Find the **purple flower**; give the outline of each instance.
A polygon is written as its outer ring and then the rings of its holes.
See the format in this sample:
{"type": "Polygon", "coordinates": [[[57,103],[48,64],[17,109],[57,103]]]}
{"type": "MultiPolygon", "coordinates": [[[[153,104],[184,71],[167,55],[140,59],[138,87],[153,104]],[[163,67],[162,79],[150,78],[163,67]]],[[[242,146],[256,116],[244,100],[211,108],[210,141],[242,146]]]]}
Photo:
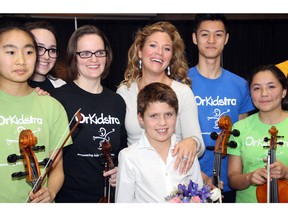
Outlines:
{"type": "Polygon", "coordinates": [[[178,186],[178,190],[176,194],[168,199],[170,202],[173,197],[177,197],[181,199],[183,203],[198,202],[198,201],[202,203],[205,202],[210,202],[210,200],[211,192],[210,194],[211,189],[209,186],[205,185],[201,188],[198,188],[198,184],[194,183],[191,179],[187,187],[185,184],[179,184],[178,186]],[[194,197],[193,198],[193,199],[190,198],[194,197]]]}
{"type": "Polygon", "coordinates": [[[182,199],[182,203],[190,203],[190,197],[185,197],[182,199]]]}

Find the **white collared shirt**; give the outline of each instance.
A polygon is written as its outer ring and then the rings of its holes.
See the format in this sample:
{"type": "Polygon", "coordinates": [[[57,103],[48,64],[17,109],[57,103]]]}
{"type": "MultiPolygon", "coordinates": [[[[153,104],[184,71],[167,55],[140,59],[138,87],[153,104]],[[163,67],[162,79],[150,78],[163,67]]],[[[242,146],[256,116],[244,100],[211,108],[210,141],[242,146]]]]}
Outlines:
{"type": "Polygon", "coordinates": [[[133,203],[133,202],[142,203],[155,203],[166,202],[165,197],[169,195],[177,189],[178,184],[189,183],[190,178],[194,182],[199,184],[199,188],[203,186],[203,181],[201,175],[199,162],[196,156],[192,168],[185,174],[179,174],[179,170],[174,170],[174,164],[176,157],[172,157],[172,152],[176,142],[176,137],[174,134],[171,139],[171,144],[167,158],[165,163],[157,152],[150,144],[144,132],[142,138],[134,144],[122,150],[119,154],[119,162],[117,175],[116,198],[116,202],[133,203]]]}

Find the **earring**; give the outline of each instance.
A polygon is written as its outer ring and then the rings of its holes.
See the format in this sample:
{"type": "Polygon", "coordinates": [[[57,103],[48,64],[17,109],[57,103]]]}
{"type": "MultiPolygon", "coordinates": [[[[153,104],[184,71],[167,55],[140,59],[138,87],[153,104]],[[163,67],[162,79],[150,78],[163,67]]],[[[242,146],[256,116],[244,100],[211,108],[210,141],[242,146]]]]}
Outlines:
{"type": "Polygon", "coordinates": [[[141,71],[142,67],[142,59],[139,59],[139,68],[141,71]]]}
{"type": "Polygon", "coordinates": [[[170,76],[171,74],[170,70],[170,66],[168,66],[167,69],[167,75],[170,76]]]}

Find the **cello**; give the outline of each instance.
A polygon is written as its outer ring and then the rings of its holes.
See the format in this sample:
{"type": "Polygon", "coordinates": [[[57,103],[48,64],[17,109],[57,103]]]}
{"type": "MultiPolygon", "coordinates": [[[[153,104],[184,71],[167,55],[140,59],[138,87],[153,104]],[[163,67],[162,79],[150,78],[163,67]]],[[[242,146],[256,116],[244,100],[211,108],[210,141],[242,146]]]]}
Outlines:
{"type": "MultiPolygon", "coordinates": [[[[288,180],[278,179],[271,178],[273,179],[270,182],[270,164],[276,162],[276,154],[277,144],[282,145],[283,145],[283,142],[277,142],[277,138],[283,138],[283,136],[277,136],[278,132],[278,131],[275,126],[272,126],[269,131],[271,135],[270,139],[265,136],[264,141],[267,142],[270,140],[270,142],[267,159],[267,171],[268,173],[267,182],[262,185],[258,185],[256,189],[256,193],[257,199],[259,203],[288,203],[288,180]]],[[[263,146],[266,147],[268,146],[263,146]]]]}
{"type": "MultiPolygon", "coordinates": [[[[105,161],[106,161],[104,166],[105,166],[104,170],[105,172],[115,168],[110,152],[112,148],[112,146],[110,142],[108,141],[104,141],[102,144],[102,151],[104,158],[105,156],[105,161]]],[[[114,188],[111,188],[111,186],[109,182],[109,178],[105,176],[104,181],[104,195],[99,201],[99,203],[114,203],[114,192],[115,194],[114,188]]]]}
{"type": "MultiPolygon", "coordinates": [[[[227,151],[227,146],[233,148],[237,147],[237,142],[233,141],[228,142],[231,134],[236,137],[240,135],[239,131],[235,129],[231,131],[232,126],[232,122],[230,117],[228,116],[223,116],[219,119],[218,123],[218,127],[222,129],[220,133],[218,134],[215,132],[211,132],[210,136],[213,140],[217,140],[215,146],[207,146],[206,149],[209,150],[214,150],[214,160],[213,175],[212,182],[216,187],[220,189],[221,187],[220,175],[221,173],[222,158],[226,157],[227,151]]],[[[222,203],[221,195],[218,201],[218,202],[222,203]]]]}

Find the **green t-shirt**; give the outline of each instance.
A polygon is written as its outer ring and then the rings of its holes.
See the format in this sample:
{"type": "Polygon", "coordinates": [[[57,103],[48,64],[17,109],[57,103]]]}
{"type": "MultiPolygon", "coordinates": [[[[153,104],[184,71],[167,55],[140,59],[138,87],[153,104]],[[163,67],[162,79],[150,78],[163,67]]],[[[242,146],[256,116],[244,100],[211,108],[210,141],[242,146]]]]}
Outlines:
{"type": "MultiPolygon", "coordinates": [[[[237,148],[233,149],[228,147],[227,152],[229,154],[239,156],[241,157],[243,165],[243,173],[252,172],[260,168],[264,168],[266,164],[263,159],[267,157],[268,151],[269,148],[265,148],[262,146],[270,146],[270,141],[264,143],[264,138],[266,137],[270,139],[271,135],[269,132],[271,126],[275,126],[278,131],[278,136],[285,136],[282,138],[278,138],[276,142],[283,142],[283,145],[276,145],[276,159],[282,162],[283,164],[288,165],[288,117],[280,123],[274,125],[264,124],[261,122],[258,116],[258,112],[244,119],[239,121],[234,124],[232,129],[236,129],[240,131],[240,136],[238,137],[230,136],[230,140],[233,140],[237,142],[237,148]]],[[[241,203],[257,203],[256,190],[256,186],[252,185],[246,189],[242,190],[238,190],[236,193],[236,202],[241,203]]]]}
{"type": "MultiPolygon", "coordinates": [[[[16,172],[25,171],[24,166],[21,159],[12,164],[7,162],[7,157],[12,154],[20,155],[19,142],[19,135],[22,130],[30,129],[34,135],[38,140],[36,146],[45,146],[45,150],[36,153],[36,156],[39,162],[46,158],[49,158],[49,153],[51,153],[57,148],[59,148],[69,133],[68,120],[67,115],[62,105],[55,99],[49,96],[38,96],[35,92],[23,97],[15,97],[0,91],[0,164],[0,174],[1,178],[0,189],[0,202],[9,203],[25,203],[28,199],[28,194],[32,188],[26,181],[25,177],[22,179],[12,179],[11,174],[16,172]]],[[[72,143],[71,137],[66,145],[72,143]]],[[[42,175],[44,174],[45,170],[41,168],[42,175]]],[[[47,181],[47,177],[44,182],[44,185],[47,181]]]]}

